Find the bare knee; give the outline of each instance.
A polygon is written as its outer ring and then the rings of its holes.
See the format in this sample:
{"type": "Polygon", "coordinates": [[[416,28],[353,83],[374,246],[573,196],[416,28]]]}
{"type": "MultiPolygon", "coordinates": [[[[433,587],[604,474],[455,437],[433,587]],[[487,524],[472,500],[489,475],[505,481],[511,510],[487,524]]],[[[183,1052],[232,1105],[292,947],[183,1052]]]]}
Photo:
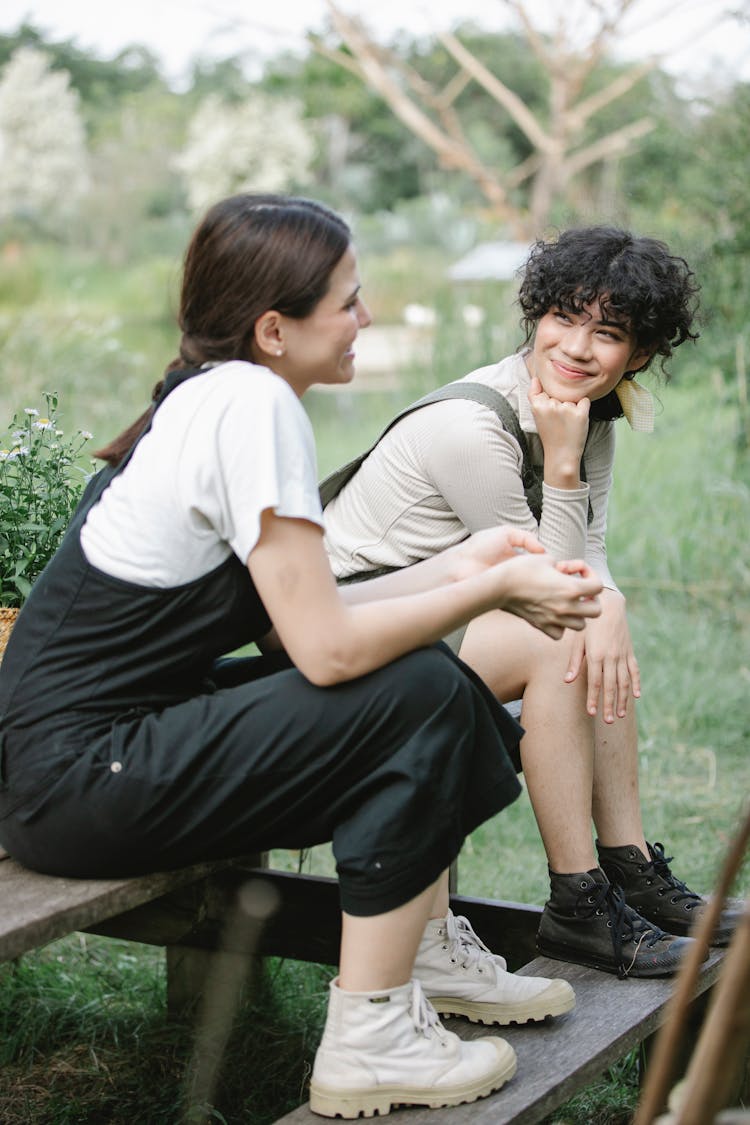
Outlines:
{"type": "Polygon", "coordinates": [[[553,640],[521,618],[501,611],[493,611],[472,621],[468,627],[460,651],[460,656],[485,682],[501,702],[521,698],[530,683],[551,680],[562,682],[571,659],[576,634],[567,629],[559,640],[553,640]]]}

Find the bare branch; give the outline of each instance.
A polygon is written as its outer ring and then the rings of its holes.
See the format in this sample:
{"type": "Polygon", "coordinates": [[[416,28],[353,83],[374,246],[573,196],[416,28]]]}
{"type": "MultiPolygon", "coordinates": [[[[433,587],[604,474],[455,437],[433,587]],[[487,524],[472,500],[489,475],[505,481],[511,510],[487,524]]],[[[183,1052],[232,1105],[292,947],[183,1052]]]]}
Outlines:
{"type": "Polygon", "coordinates": [[[471,76],[463,70],[459,70],[449,82],[447,83],[439,97],[439,104],[447,106],[453,104],[460,94],[471,81],[471,76]]]}
{"type": "Polygon", "coordinates": [[[568,110],[567,120],[572,129],[581,128],[587,120],[613,101],[622,96],[637,84],[644,76],[655,68],[658,60],[652,58],[616,78],[606,86],[568,110]]]}
{"type": "Polygon", "coordinates": [[[532,113],[520,98],[494,75],[450,33],[440,34],[440,40],[448,51],[464,70],[470,74],[497,102],[504,107],[534,146],[545,152],[550,148],[551,140],[532,113]]]}
{"type": "Polygon", "coordinates": [[[339,49],[329,47],[321,40],[317,36],[309,35],[308,42],[315,52],[335,63],[356,76],[360,81],[364,80],[364,74],[356,59],[339,49]]]}
{"type": "Polygon", "coordinates": [[[553,63],[553,57],[544,39],[530,20],[523,4],[517,0],[505,0],[506,6],[516,14],[520,22],[525,36],[533,52],[547,70],[553,63]]]}
{"type": "Polygon", "coordinates": [[[588,146],[573,153],[564,160],[562,170],[565,178],[569,179],[591,165],[610,156],[620,154],[626,151],[634,141],[645,135],[655,127],[655,122],[648,118],[643,118],[611,133],[588,146]]]}
{"type": "Polygon", "coordinates": [[[398,84],[385,67],[379,55],[360,26],[331,1],[327,1],[335,28],[358,61],[363,77],[370,86],[387,101],[395,115],[416,135],[437,153],[444,167],[463,170],[476,182],[497,212],[514,221],[518,221],[518,213],[512,206],[500,181],[479,159],[474,151],[465,141],[449,135],[434,122],[409,96],[398,84]]]}
{"type": "Polygon", "coordinates": [[[505,178],[506,185],[511,189],[515,188],[537,173],[540,169],[542,165],[542,156],[538,153],[533,153],[508,173],[505,178]]]}

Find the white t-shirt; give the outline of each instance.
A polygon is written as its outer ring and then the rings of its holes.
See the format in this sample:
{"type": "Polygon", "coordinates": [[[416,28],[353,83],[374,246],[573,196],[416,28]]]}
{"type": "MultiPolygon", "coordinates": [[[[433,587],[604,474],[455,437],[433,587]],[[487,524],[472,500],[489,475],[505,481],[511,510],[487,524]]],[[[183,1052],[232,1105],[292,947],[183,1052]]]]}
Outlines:
{"type": "Polygon", "coordinates": [[[234,360],[200,374],[175,387],[155,413],[151,430],[141,439],[128,465],[117,475],[89,513],[81,532],[81,546],[88,561],[107,574],[142,586],[168,588],[191,582],[219,566],[233,552],[245,564],[260,535],[260,515],[267,508],[284,517],[305,519],[323,526],[318,490],[314,440],[309,418],[289,385],[267,368],[234,360]]]}

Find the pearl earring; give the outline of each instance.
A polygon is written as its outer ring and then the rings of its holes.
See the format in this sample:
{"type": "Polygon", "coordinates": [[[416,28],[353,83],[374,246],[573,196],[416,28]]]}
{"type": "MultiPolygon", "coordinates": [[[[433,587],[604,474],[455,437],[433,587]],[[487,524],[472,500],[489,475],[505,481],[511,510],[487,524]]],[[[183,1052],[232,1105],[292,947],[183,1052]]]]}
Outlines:
{"type": "Polygon", "coordinates": [[[284,349],[281,348],[277,349],[276,354],[278,356],[282,356],[284,353],[284,349]]]}

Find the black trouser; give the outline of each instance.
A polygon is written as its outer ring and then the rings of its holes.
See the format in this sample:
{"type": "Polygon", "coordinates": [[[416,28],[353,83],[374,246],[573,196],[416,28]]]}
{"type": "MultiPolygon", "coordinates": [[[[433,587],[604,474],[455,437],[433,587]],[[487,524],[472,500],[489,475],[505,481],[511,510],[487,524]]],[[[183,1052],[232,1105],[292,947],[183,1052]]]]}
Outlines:
{"type": "Polygon", "coordinates": [[[516,797],[520,789],[501,737],[513,742],[518,733],[475,678],[441,646],[417,651],[362,678],[328,688],[315,687],[278,657],[226,664],[217,671],[217,689],[159,712],[129,712],[114,718],[79,714],[63,716],[59,722],[5,733],[5,783],[0,789],[0,839],[14,857],[31,868],[54,874],[87,877],[128,875],[275,848],[300,848],[332,840],[345,911],[370,916],[402,905],[432,883],[457,855],[466,835],[516,797]]]}

